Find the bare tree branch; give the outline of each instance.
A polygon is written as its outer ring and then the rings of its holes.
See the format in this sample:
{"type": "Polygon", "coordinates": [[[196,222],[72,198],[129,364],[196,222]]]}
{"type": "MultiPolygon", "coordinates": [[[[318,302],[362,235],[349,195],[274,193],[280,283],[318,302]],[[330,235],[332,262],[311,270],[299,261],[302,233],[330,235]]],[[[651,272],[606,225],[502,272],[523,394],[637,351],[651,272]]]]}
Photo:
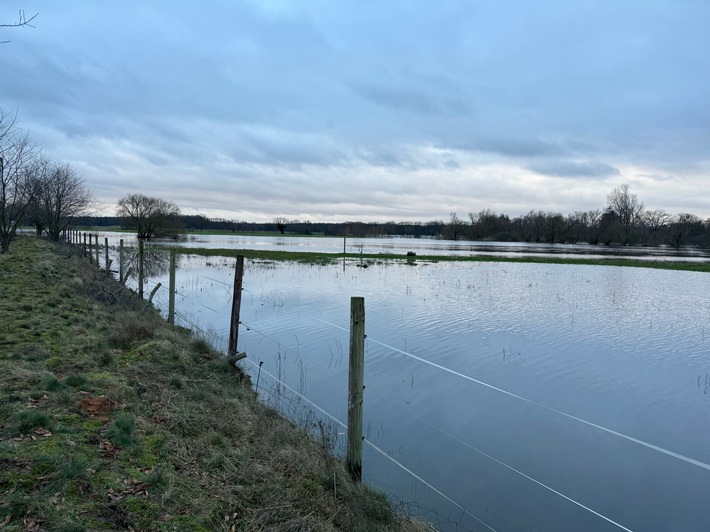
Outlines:
{"type": "MultiPolygon", "coordinates": [[[[8,24],[0,24],[0,28],[7,28],[30,27],[35,27],[32,23],[39,13],[36,13],[29,18],[26,17],[24,10],[19,10],[19,16],[17,22],[12,23],[8,24]]],[[[8,40],[0,41],[0,44],[5,44],[11,42],[8,40]]]]}
{"type": "Polygon", "coordinates": [[[35,27],[30,23],[37,17],[39,13],[36,13],[28,19],[25,14],[24,10],[19,10],[19,17],[17,22],[9,24],[0,24],[0,27],[24,27],[22,26],[35,27]]]}

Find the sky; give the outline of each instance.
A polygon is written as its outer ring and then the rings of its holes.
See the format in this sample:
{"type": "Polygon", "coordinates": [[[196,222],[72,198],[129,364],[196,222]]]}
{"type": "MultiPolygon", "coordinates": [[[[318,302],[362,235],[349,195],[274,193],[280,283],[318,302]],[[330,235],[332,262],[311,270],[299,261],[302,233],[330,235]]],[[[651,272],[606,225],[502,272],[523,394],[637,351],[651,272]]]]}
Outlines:
{"type": "Polygon", "coordinates": [[[428,221],[488,209],[514,217],[535,210],[569,213],[604,208],[608,192],[626,182],[647,208],[710,217],[710,31],[710,3],[705,0],[641,0],[357,1],[275,0],[271,1],[1,0],[0,23],[15,21],[21,8],[28,17],[38,12],[33,28],[0,28],[0,49],[0,109],[18,114],[18,121],[52,160],[73,164],[98,199],[98,214],[114,215],[116,200],[132,192],[173,200],[184,213],[250,221],[269,221],[277,217],[315,221],[428,221]]]}

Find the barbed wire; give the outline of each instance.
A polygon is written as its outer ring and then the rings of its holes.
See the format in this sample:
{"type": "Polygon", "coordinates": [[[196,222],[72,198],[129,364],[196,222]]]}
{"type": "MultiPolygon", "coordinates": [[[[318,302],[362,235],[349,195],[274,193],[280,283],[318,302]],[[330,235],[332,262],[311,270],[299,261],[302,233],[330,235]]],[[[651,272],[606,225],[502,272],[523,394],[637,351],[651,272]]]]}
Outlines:
{"type": "MultiPolygon", "coordinates": [[[[363,441],[371,448],[392,462],[400,468],[418,480],[426,486],[441,496],[481,524],[490,530],[495,531],[493,528],[453,499],[418,475],[406,466],[393,458],[385,451],[367,439],[363,437],[363,441]]],[[[267,375],[294,394],[303,400],[337,424],[347,430],[347,425],[284,382],[266,370],[261,367],[261,372],[267,375]]],[[[258,368],[259,365],[247,358],[246,361],[258,368]]]]}
{"type": "MultiPolygon", "coordinates": [[[[583,424],[645,447],[690,464],[710,471],[710,465],[695,459],[617,431],[532,400],[475,378],[442,365],[410,353],[367,336],[366,340],[443,371],[503,394],[525,402],[583,424]]],[[[345,328],[314,316],[309,316],[311,318],[346,332],[345,328]]]]}
{"type": "Polygon", "coordinates": [[[252,331],[277,344],[278,346],[291,351],[300,356],[318,365],[328,371],[332,374],[336,376],[344,372],[342,370],[338,372],[321,362],[277,340],[263,332],[254,328],[253,326],[242,321],[238,322],[245,327],[247,331],[252,331]]]}

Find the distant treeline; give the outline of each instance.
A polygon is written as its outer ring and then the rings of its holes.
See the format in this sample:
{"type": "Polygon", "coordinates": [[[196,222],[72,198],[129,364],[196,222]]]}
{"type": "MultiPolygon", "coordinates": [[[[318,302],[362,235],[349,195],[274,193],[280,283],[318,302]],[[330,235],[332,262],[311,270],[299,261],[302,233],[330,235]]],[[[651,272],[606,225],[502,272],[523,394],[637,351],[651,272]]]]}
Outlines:
{"type": "MultiPolygon", "coordinates": [[[[197,231],[228,231],[237,233],[266,232],[289,234],[365,237],[402,236],[418,238],[432,238],[456,240],[554,243],[583,243],[613,245],[669,245],[675,247],[689,246],[710,248],[710,219],[704,221],[693,215],[682,215],[671,217],[655,211],[648,213],[639,221],[625,224],[623,219],[612,211],[595,211],[579,212],[565,216],[558,213],[536,211],[514,218],[487,210],[469,214],[465,220],[453,212],[449,221],[367,223],[359,222],[326,223],[283,220],[262,223],[209,218],[197,215],[182,215],[178,218],[181,229],[197,231]]],[[[75,220],[77,225],[107,227],[127,226],[120,217],[80,217],[75,220]]]]}
{"type": "MultiPolygon", "coordinates": [[[[379,223],[348,222],[336,223],[291,221],[257,222],[237,221],[218,218],[212,219],[205,216],[195,215],[181,215],[177,217],[180,227],[186,230],[201,231],[228,231],[238,233],[261,232],[272,232],[282,234],[293,234],[339,236],[403,236],[441,238],[446,223],[442,221],[435,221],[424,223],[395,222],[379,223]]],[[[79,226],[114,227],[131,228],[121,217],[98,217],[86,216],[75,218],[75,224],[79,226]]]]}
{"type": "MultiPolygon", "coordinates": [[[[704,220],[692,214],[684,213],[673,215],[663,210],[646,210],[636,194],[631,193],[629,185],[624,184],[613,189],[607,196],[607,204],[604,210],[579,211],[568,215],[553,212],[533,211],[515,218],[486,209],[478,212],[469,212],[467,218],[460,218],[456,212],[451,212],[449,221],[368,223],[360,222],[327,223],[293,220],[278,216],[271,222],[260,223],[209,218],[203,215],[181,215],[173,203],[163,202],[174,207],[174,213],[163,216],[161,224],[170,223],[172,234],[177,234],[180,230],[248,232],[270,232],[312,235],[366,237],[401,236],[420,238],[437,238],[455,240],[550,243],[580,243],[612,245],[685,246],[710,248],[710,219],[704,220]]],[[[76,225],[135,227],[135,219],[117,217],[77,217],[76,225]]],[[[133,195],[154,202],[163,200],[133,195]]]]}

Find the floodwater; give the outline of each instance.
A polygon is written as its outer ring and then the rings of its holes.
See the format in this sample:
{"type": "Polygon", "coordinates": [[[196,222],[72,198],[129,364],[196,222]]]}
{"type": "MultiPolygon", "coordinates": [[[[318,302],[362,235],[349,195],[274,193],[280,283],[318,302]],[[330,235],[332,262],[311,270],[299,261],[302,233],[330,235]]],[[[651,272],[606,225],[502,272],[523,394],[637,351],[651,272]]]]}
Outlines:
{"type": "MultiPolygon", "coordinates": [[[[228,249],[245,249],[334,253],[353,253],[405,255],[409,250],[419,255],[466,256],[477,255],[488,255],[512,257],[519,256],[544,256],[561,258],[582,256],[586,258],[621,258],[663,260],[710,261],[710,250],[687,248],[628,246],[609,246],[581,244],[551,244],[457,241],[398,237],[366,238],[217,235],[216,235],[189,234],[182,240],[151,241],[150,246],[177,246],[189,248],[228,249]]],[[[122,238],[126,246],[137,246],[135,235],[115,232],[99,232],[101,246],[107,236],[111,246],[117,246],[122,238]]]]}
{"type": "MultiPolygon", "coordinates": [[[[366,311],[364,480],[405,501],[443,530],[706,530],[710,517],[710,304],[706,273],[594,266],[502,263],[370,263],[365,269],[355,260],[343,265],[314,266],[287,262],[246,261],[238,350],[247,352],[249,361],[241,362],[264,398],[292,414],[297,392],[341,422],[347,421],[347,379],[350,297],[364,296],[366,311]]],[[[177,276],[177,322],[207,331],[219,348],[226,349],[234,259],[180,255],[177,276]]],[[[333,422],[330,434],[341,451],[346,431],[333,422]]],[[[167,272],[151,276],[146,292],[158,281],[167,287],[167,272]]],[[[166,313],[167,290],[157,291],[156,303],[166,313]]]]}

